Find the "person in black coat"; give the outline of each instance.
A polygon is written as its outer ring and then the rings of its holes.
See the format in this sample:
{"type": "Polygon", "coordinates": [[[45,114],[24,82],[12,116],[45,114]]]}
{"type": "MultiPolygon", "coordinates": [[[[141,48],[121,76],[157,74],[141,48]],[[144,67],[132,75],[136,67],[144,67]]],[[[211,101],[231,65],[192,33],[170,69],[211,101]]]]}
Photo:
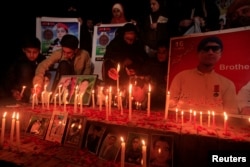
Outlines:
{"type": "Polygon", "coordinates": [[[43,60],[47,58],[41,54],[40,51],[41,47],[41,43],[39,39],[35,37],[25,37],[22,43],[21,47],[21,51],[16,60],[12,63],[7,71],[5,79],[5,88],[7,96],[12,96],[15,100],[25,102],[29,102],[32,86],[32,80],[35,74],[35,72],[37,65],[43,60]],[[22,94],[22,89],[24,89],[22,94]],[[22,87],[25,86],[25,88],[22,87]]]}

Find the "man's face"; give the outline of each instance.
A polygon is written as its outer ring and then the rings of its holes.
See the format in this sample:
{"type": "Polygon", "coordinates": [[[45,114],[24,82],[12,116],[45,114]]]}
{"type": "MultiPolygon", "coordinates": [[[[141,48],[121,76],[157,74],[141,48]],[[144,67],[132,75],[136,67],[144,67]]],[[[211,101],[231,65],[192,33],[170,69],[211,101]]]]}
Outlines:
{"type": "Polygon", "coordinates": [[[115,8],[112,10],[113,16],[114,17],[118,18],[121,17],[121,11],[117,8],[115,8]]]}
{"type": "Polygon", "coordinates": [[[152,12],[154,12],[158,11],[160,6],[159,7],[159,3],[155,0],[150,0],[150,4],[152,12]]]}
{"type": "Polygon", "coordinates": [[[170,160],[170,155],[169,146],[167,142],[163,141],[157,141],[154,148],[154,153],[156,156],[157,161],[163,163],[167,161],[169,158],[170,160]]]}
{"type": "Polygon", "coordinates": [[[37,58],[40,52],[41,51],[37,48],[24,48],[23,51],[28,59],[31,61],[35,61],[37,58]]]}
{"type": "Polygon", "coordinates": [[[222,51],[220,47],[221,46],[214,42],[209,42],[200,50],[198,56],[200,64],[208,66],[214,65],[218,62],[221,57],[221,53],[222,51]]]}
{"type": "Polygon", "coordinates": [[[127,44],[132,45],[136,39],[136,33],[133,31],[128,31],[130,32],[125,32],[124,35],[124,40],[127,44]]]}
{"type": "Polygon", "coordinates": [[[157,51],[157,58],[159,62],[163,62],[166,61],[166,60],[168,56],[169,49],[165,47],[159,47],[157,51]]]}
{"type": "Polygon", "coordinates": [[[250,25],[250,5],[244,5],[246,6],[242,6],[236,10],[233,14],[231,23],[231,27],[235,27],[248,26],[250,25]]]}
{"type": "Polygon", "coordinates": [[[62,51],[64,56],[65,56],[66,59],[70,59],[73,58],[74,54],[75,54],[75,50],[72,49],[67,47],[62,47],[62,51]]]}

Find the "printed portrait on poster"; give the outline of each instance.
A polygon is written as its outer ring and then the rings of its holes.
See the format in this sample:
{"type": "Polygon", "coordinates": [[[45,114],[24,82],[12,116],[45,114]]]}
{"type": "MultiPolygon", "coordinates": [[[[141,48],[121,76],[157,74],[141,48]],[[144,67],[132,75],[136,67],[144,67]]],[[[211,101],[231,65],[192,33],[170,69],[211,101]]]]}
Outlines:
{"type": "Polygon", "coordinates": [[[50,122],[50,115],[34,114],[32,114],[30,118],[30,120],[28,126],[26,130],[26,134],[29,135],[35,136],[40,138],[43,139],[44,139],[45,136],[50,122]]]}
{"type": "Polygon", "coordinates": [[[185,110],[191,110],[189,109],[205,111],[213,110],[217,113],[227,112],[230,114],[237,114],[241,113],[241,109],[239,106],[237,94],[238,94],[240,89],[250,81],[250,59],[249,55],[250,49],[249,45],[250,41],[250,27],[240,28],[230,29],[199,34],[194,34],[187,36],[171,38],[170,47],[169,71],[168,82],[168,89],[170,92],[170,108],[174,109],[179,108],[185,110]],[[203,69],[213,68],[208,72],[201,72],[201,66],[203,69]]]}
{"type": "Polygon", "coordinates": [[[102,141],[102,145],[99,153],[99,157],[106,160],[111,161],[115,161],[118,154],[119,148],[120,150],[120,143],[121,143],[120,139],[116,134],[108,133],[105,138],[103,142],[102,141]]]}
{"type": "Polygon", "coordinates": [[[65,136],[64,145],[67,146],[71,147],[80,148],[82,143],[82,140],[86,124],[87,119],[85,117],[79,116],[70,116],[69,119],[67,127],[66,135],[65,136]]]}
{"type": "Polygon", "coordinates": [[[92,153],[97,154],[99,147],[105,131],[106,131],[106,126],[105,126],[98,124],[92,123],[94,124],[90,124],[87,135],[87,137],[86,141],[85,146],[88,150],[88,151],[92,153]]]}
{"type": "Polygon", "coordinates": [[[110,43],[109,42],[113,40],[116,34],[116,32],[118,28],[123,26],[125,24],[102,24],[99,26],[95,26],[94,28],[92,48],[92,58],[91,56],[92,62],[93,62],[95,67],[94,72],[94,74],[99,74],[97,75],[102,76],[101,74],[101,70],[103,59],[104,54],[106,50],[106,46],[110,43]]]}
{"type": "Polygon", "coordinates": [[[159,166],[164,167],[172,167],[173,165],[173,136],[167,135],[157,134],[153,134],[151,135],[150,154],[150,159],[149,166],[151,167],[155,167],[159,166]]]}
{"type": "MultiPolygon", "coordinates": [[[[147,144],[148,146],[148,134],[137,133],[133,132],[129,132],[128,134],[127,143],[126,141],[125,162],[128,163],[132,164],[141,165],[142,163],[142,145],[143,145],[142,141],[144,141],[146,146],[147,144]]],[[[143,163],[145,163],[144,161],[143,163]]]]}
{"type": "Polygon", "coordinates": [[[66,126],[68,114],[68,112],[62,112],[54,110],[52,114],[52,116],[49,125],[48,130],[46,134],[46,140],[60,143],[62,142],[63,134],[64,136],[64,131],[66,126]]]}
{"type": "MultiPolygon", "coordinates": [[[[90,104],[91,100],[92,90],[93,90],[97,79],[97,75],[62,75],[57,85],[52,97],[54,97],[55,94],[58,94],[57,99],[55,100],[60,101],[63,103],[70,104],[74,104],[75,100],[77,100],[77,104],[88,105],[90,104]]],[[[52,101],[54,100],[53,98],[52,101]]]]}
{"type": "Polygon", "coordinates": [[[37,36],[41,41],[41,50],[42,54],[48,57],[52,52],[61,48],[60,42],[62,38],[65,34],[70,34],[75,35],[80,41],[80,23],[77,18],[67,18],[47,17],[40,17],[42,18],[37,18],[37,28],[36,32],[37,36]]]}

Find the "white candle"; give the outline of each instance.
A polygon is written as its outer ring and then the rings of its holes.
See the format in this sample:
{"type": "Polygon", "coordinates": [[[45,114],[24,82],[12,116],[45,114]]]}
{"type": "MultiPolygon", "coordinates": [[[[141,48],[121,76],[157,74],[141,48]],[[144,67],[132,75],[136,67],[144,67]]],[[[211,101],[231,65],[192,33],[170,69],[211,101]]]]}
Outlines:
{"type": "Polygon", "coordinates": [[[23,86],[21,91],[20,96],[23,97],[24,89],[25,91],[26,86],[23,86]]]}
{"type": "Polygon", "coordinates": [[[119,96],[119,100],[121,112],[121,115],[123,115],[123,110],[122,97],[122,93],[120,91],[119,96]]]}
{"type": "Polygon", "coordinates": [[[147,162],[146,149],[145,141],[143,139],[142,141],[142,166],[145,167],[146,167],[147,162]]]}
{"type": "Polygon", "coordinates": [[[227,121],[228,117],[226,113],[224,113],[224,132],[227,133],[227,121]]]}
{"type": "Polygon", "coordinates": [[[37,106],[38,105],[38,101],[37,92],[37,85],[38,87],[37,83],[34,87],[34,94],[35,94],[34,98],[34,102],[37,106]]]}
{"type": "Polygon", "coordinates": [[[108,95],[105,96],[105,100],[106,114],[106,119],[108,122],[109,111],[108,107],[109,109],[108,104],[108,95]]]}
{"type": "Polygon", "coordinates": [[[192,121],[192,109],[190,109],[190,117],[189,120],[191,124],[192,121]]]}
{"type": "Polygon", "coordinates": [[[17,147],[19,150],[20,146],[20,124],[19,117],[19,113],[17,113],[16,116],[16,137],[17,147]]]}
{"type": "Polygon", "coordinates": [[[44,109],[44,96],[45,92],[44,90],[41,94],[41,99],[42,105],[42,109],[44,109]]]}
{"type": "Polygon", "coordinates": [[[65,93],[63,97],[64,107],[64,112],[66,112],[66,108],[67,100],[68,93],[65,93]]]}
{"type": "Polygon", "coordinates": [[[52,93],[53,92],[49,92],[48,94],[47,101],[47,109],[51,108],[50,107],[50,97],[52,93]]]}
{"type": "Polygon", "coordinates": [[[58,95],[57,93],[54,97],[54,109],[55,109],[57,104],[57,100],[56,100],[58,95]]]}
{"type": "Polygon", "coordinates": [[[11,125],[10,138],[10,145],[14,144],[13,143],[13,141],[15,126],[15,118],[16,120],[15,115],[15,111],[12,115],[12,121],[11,125]]]}
{"type": "Polygon", "coordinates": [[[35,104],[35,100],[36,94],[35,92],[32,96],[32,109],[34,109],[35,104]]]}
{"type": "Polygon", "coordinates": [[[59,102],[59,106],[61,106],[61,91],[62,85],[60,84],[58,88],[58,92],[59,102]]]}
{"type": "Polygon", "coordinates": [[[132,113],[132,84],[130,84],[129,87],[129,121],[131,121],[132,113]]]}
{"type": "Polygon", "coordinates": [[[196,111],[193,112],[194,118],[194,126],[196,129],[196,111]]]}
{"type": "Polygon", "coordinates": [[[184,119],[183,121],[184,117],[183,119],[184,115],[184,112],[182,110],[181,115],[181,126],[183,126],[183,125],[184,119]]]}
{"type": "Polygon", "coordinates": [[[176,107],[176,124],[178,121],[178,109],[176,107]]]}
{"type": "Polygon", "coordinates": [[[47,84],[45,84],[44,86],[44,90],[46,93],[47,89],[47,84]]]}
{"type": "Polygon", "coordinates": [[[5,125],[7,112],[4,112],[2,119],[2,123],[1,136],[1,142],[0,140],[1,144],[0,142],[0,147],[2,147],[4,142],[5,130],[5,125]]]}
{"type": "Polygon", "coordinates": [[[148,91],[148,95],[147,108],[147,115],[149,118],[150,114],[150,107],[151,103],[150,105],[151,101],[151,86],[149,83],[148,91]]]}
{"type": "Polygon", "coordinates": [[[123,137],[121,137],[121,167],[124,167],[125,161],[125,143],[123,137]]]}
{"type": "Polygon", "coordinates": [[[92,90],[92,107],[95,108],[95,92],[96,91],[92,90]]]}
{"type": "Polygon", "coordinates": [[[215,128],[215,113],[216,112],[212,111],[213,121],[213,128],[215,128]]]}
{"type": "Polygon", "coordinates": [[[78,112],[77,111],[77,106],[78,98],[78,94],[75,94],[74,101],[74,113],[78,112]]]}
{"type": "Polygon", "coordinates": [[[208,111],[208,127],[210,127],[210,111],[208,111]]]}
{"type": "Polygon", "coordinates": [[[200,112],[200,126],[202,126],[202,112],[200,112]]]}
{"type": "MultiPolygon", "coordinates": [[[[119,95],[119,74],[120,68],[120,64],[118,62],[117,69],[117,76],[118,74],[117,79],[117,98],[119,95]]],[[[119,106],[118,107],[119,109],[119,106]]]]}
{"type": "Polygon", "coordinates": [[[169,90],[166,94],[166,98],[165,107],[165,115],[164,119],[167,120],[168,116],[169,104],[170,97],[170,93],[169,90]]]}
{"type": "Polygon", "coordinates": [[[83,100],[83,95],[85,94],[81,93],[79,99],[80,103],[79,101],[80,112],[82,115],[83,107],[83,102],[82,104],[83,100]]]}
{"type": "Polygon", "coordinates": [[[108,106],[109,114],[110,116],[111,114],[111,110],[112,96],[112,88],[110,85],[109,90],[109,94],[108,101],[109,99],[108,104],[109,108],[108,106]]]}
{"type": "Polygon", "coordinates": [[[98,95],[99,99],[99,111],[102,111],[103,95],[103,87],[99,87],[101,88],[97,89],[101,91],[98,91],[99,97],[98,95]]]}

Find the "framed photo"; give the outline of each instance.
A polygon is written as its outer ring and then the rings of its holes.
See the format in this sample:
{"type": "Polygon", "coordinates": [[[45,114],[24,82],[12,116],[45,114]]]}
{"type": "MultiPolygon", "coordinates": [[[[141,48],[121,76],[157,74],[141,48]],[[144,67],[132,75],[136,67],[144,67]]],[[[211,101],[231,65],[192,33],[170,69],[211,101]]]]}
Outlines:
{"type": "Polygon", "coordinates": [[[45,136],[48,128],[48,124],[49,126],[51,116],[49,115],[36,114],[32,114],[30,118],[29,123],[27,127],[25,132],[26,132],[27,135],[30,135],[38,137],[42,139],[44,139],[45,136]]]}
{"type": "MultiPolygon", "coordinates": [[[[58,94],[57,98],[60,98],[62,101],[62,103],[66,102],[66,104],[74,104],[75,100],[77,100],[77,103],[84,105],[89,105],[91,100],[92,91],[95,85],[97,79],[97,75],[62,75],[55,89],[53,97],[54,97],[55,94],[58,94]]],[[[54,98],[51,99],[54,100],[54,98]]]]}
{"type": "Polygon", "coordinates": [[[118,154],[119,150],[121,146],[121,144],[119,143],[121,143],[120,139],[116,134],[108,133],[105,138],[101,146],[100,152],[99,153],[99,157],[106,160],[111,161],[115,161],[118,154]]]}
{"type": "Polygon", "coordinates": [[[91,124],[88,130],[85,146],[88,150],[88,151],[92,153],[97,154],[102,138],[106,129],[106,126],[101,125],[97,124],[91,124]]]}
{"type": "Polygon", "coordinates": [[[169,135],[154,134],[152,135],[151,135],[150,154],[150,156],[149,167],[159,166],[164,167],[172,167],[173,165],[173,136],[169,135]]]}
{"type": "Polygon", "coordinates": [[[87,119],[85,117],[77,116],[70,116],[68,120],[67,130],[66,133],[64,141],[64,145],[72,147],[80,148],[81,147],[83,135],[85,130],[86,124],[87,119]]]}
{"type": "Polygon", "coordinates": [[[128,135],[126,145],[125,158],[125,162],[128,163],[132,164],[141,165],[142,161],[142,140],[144,140],[146,146],[147,144],[148,146],[148,134],[144,134],[132,132],[129,132],[128,135]]]}
{"type": "Polygon", "coordinates": [[[62,141],[62,140],[64,133],[65,128],[67,121],[68,112],[62,112],[54,110],[52,115],[48,129],[45,140],[61,143],[62,141]]]}

